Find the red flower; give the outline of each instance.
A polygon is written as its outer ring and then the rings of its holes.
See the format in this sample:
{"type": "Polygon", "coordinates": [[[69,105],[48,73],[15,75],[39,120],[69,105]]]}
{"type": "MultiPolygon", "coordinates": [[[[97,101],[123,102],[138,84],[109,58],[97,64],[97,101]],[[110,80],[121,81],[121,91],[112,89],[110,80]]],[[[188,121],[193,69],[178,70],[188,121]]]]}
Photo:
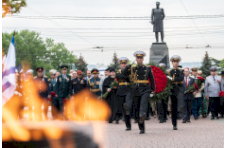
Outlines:
{"type": "Polygon", "coordinates": [[[199,89],[196,83],[193,84],[195,89],[198,90],[199,90],[199,89]]]}
{"type": "Polygon", "coordinates": [[[52,97],[55,97],[55,92],[52,91],[51,94],[52,97]]]}
{"type": "Polygon", "coordinates": [[[219,95],[220,97],[224,97],[224,91],[220,91],[219,95]]]}
{"type": "Polygon", "coordinates": [[[113,79],[118,83],[119,83],[119,82],[118,78],[113,79]]]}
{"type": "Polygon", "coordinates": [[[205,78],[201,77],[198,76],[197,79],[205,81],[205,78]]]}
{"type": "Polygon", "coordinates": [[[47,98],[47,100],[51,102],[51,98],[47,98]]]}
{"type": "MultiPolygon", "coordinates": [[[[164,91],[165,87],[166,89],[167,83],[167,78],[164,72],[159,68],[155,66],[149,66],[151,67],[154,78],[155,84],[155,93],[159,93],[163,91],[164,91]]],[[[150,79],[147,79],[149,80],[149,84],[150,82],[151,84],[150,79]]]]}

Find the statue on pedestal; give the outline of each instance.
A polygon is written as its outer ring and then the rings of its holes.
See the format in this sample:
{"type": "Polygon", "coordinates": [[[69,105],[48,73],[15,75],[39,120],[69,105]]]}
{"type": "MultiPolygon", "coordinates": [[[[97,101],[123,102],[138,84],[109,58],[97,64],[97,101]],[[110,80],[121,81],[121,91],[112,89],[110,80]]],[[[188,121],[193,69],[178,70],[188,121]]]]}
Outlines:
{"type": "Polygon", "coordinates": [[[153,8],[152,11],[151,18],[151,22],[153,26],[153,32],[155,32],[156,41],[158,44],[158,32],[162,33],[161,34],[161,41],[164,42],[164,37],[163,24],[163,20],[165,17],[164,10],[161,8],[159,8],[160,4],[160,2],[156,2],[156,8],[153,8]]]}

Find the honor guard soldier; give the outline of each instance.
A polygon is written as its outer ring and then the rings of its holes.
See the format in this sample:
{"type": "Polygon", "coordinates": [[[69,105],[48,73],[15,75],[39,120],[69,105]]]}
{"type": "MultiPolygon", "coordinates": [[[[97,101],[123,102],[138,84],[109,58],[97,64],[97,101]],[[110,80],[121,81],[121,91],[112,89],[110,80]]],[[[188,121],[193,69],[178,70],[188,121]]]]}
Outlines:
{"type": "Polygon", "coordinates": [[[87,88],[87,82],[82,76],[82,72],[83,71],[79,70],[77,72],[77,77],[76,78],[72,80],[72,87],[74,94],[76,94],[82,90],[86,88],[87,88]]]}
{"type": "Polygon", "coordinates": [[[57,103],[58,109],[60,112],[61,114],[63,111],[63,99],[68,99],[71,95],[72,97],[72,85],[71,76],[67,74],[68,65],[67,67],[67,65],[63,65],[61,66],[62,72],[62,74],[57,77],[56,87],[55,88],[55,92],[57,99],[57,103]]]}
{"type": "Polygon", "coordinates": [[[184,73],[183,69],[179,68],[179,63],[181,60],[180,56],[176,55],[172,56],[170,59],[171,63],[172,61],[173,68],[168,70],[167,72],[171,79],[171,82],[173,87],[171,91],[172,91],[171,99],[171,103],[172,117],[173,130],[177,130],[177,120],[178,112],[177,114],[178,103],[178,99],[182,99],[184,98],[180,96],[183,96],[184,92],[183,82],[184,78],[184,73]]]}
{"type": "MultiPolygon", "coordinates": [[[[151,67],[143,65],[143,61],[146,54],[142,51],[137,51],[133,54],[136,59],[137,63],[137,66],[132,66],[130,65],[126,66],[126,67],[122,73],[126,76],[130,76],[131,78],[132,86],[131,90],[132,94],[133,97],[134,95],[134,100],[135,115],[138,120],[138,125],[140,130],[140,134],[146,133],[145,132],[145,127],[144,120],[146,119],[148,110],[148,105],[150,94],[150,93],[155,91],[155,84],[153,75],[151,69],[151,67]],[[149,84],[148,78],[151,82],[151,87],[149,84]]],[[[124,105],[124,106],[126,117],[129,115],[130,110],[132,106],[127,99],[126,102],[124,105]]],[[[131,125],[130,127],[128,126],[127,130],[129,130],[131,129],[131,125]]]]}
{"type": "MultiPolygon", "coordinates": [[[[216,116],[217,119],[219,119],[218,112],[219,114],[220,108],[220,99],[219,95],[220,91],[224,91],[224,87],[223,85],[222,78],[220,76],[216,75],[217,68],[214,66],[212,66],[209,70],[211,75],[206,78],[204,91],[205,93],[205,98],[210,100],[210,108],[212,115],[211,119],[213,120],[216,116]]],[[[223,117],[223,114],[222,115],[223,117]]]]}
{"type": "Polygon", "coordinates": [[[89,87],[91,92],[95,94],[97,97],[101,97],[101,92],[99,84],[100,84],[100,78],[98,77],[99,73],[99,70],[95,68],[93,70],[92,68],[91,74],[92,72],[93,76],[90,80],[89,78],[88,87],[89,87]]]}
{"type": "Polygon", "coordinates": [[[44,68],[43,67],[39,67],[35,70],[37,71],[37,76],[34,77],[34,81],[37,85],[39,93],[39,96],[45,100],[44,103],[44,113],[45,119],[47,119],[48,105],[47,100],[50,89],[49,88],[48,78],[45,76],[43,76],[43,72],[44,68]],[[45,88],[44,90],[42,89],[45,88]]]}
{"type": "MultiPolygon", "coordinates": [[[[131,93],[131,88],[130,83],[129,76],[124,75],[122,74],[126,66],[127,66],[128,58],[124,57],[121,57],[118,61],[120,64],[120,68],[122,68],[117,71],[116,77],[118,80],[119,84],[116,95],[116,101],[118,102],[117,105],[118,105],[117,108],[116,119],[117,123],[119,121],[119,117],[122,117],[123,109],[123,105],[125,101],[126,100],[127,100],[126,102],[131,105],[127,105],[127,106],[131,106],[132,104],[131,93]]],[[[130,117],[129,115],[125,115],[124,117],[126,126],[128,130],[131,129],[130,117]]]]}

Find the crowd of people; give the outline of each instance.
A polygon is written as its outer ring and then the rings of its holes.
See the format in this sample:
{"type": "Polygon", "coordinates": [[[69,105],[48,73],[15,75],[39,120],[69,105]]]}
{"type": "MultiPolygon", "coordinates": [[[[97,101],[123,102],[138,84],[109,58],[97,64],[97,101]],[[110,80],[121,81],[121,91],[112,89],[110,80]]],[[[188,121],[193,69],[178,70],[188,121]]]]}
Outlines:
{"type": "MultiPolygon", "coordinates": [[[[217,69],[214,66],[210,68],[210,75],[205,78],[205,82],[199,87],[186,93],[185,92],[189,90],[191,86],[195,86],[196,81],[199,77],[202,78],[202,71],[195,67],[187,68],[186,66],[183,70],[179,63],[181,60],[180,56],[175,55],[170,58],[173,68],[164,71],[172,86],[171,95],[158,101],[154,101],[150,98],[155,95],[155,84],[158,83],[150,66],[143,64],[144,58],[146,54],[142,51],[138,51],[134,53],[137,65],[133,66],[133,63],[128,64],[129,60],[125,57],[119,58],[120,69],[116,70],[112,67],[108,67],[104,72],[104,76],[100,78],[98,69],[87,70],[85,75],[81,70],[70,70],[70,74],[67,74],[68,70],[68,65],[61,65],[61,73],[54,69],[49,71],[51,77],[49,78],[43,75],[44,67],[37,67],[37,76],[33,77],[33,70],[31,69],[26,71],[24,78],[32,78],[36,81],[42,81],[48,88],[43,91],[39,90],[39,96],[45,100],[50,99],[50,104],[61,113],[63,113],[63,107],[65,100],[85,89],[89,90],[99,99],[105,100],[111,109],[111,114],[107,121],[110,123],[114,121],[119,125],[119,120],[123,120],[125,123],[127,131],[131,130],[131,120],[133,117],[135,123],[137,123],[141,134],[145,133],[145,120],[149,120],[151,116],[158,119],[160,124],[166,122],[168,118],[172,118],[173,130],[177,130],[177,120],[182,119],[182,123],[191,122],[190,117],[192,114],[196,121],[202,114],[202,118],[206,118],[211,112],[211,119],[219,118],[223,118],[224,114],[224,99],[221,93],[224,88],[224,82],[223,71],[220,77],[217,73],[217,69]]],[[[167,67],[165,63],[159,63],[158,67],[165,69],[167,67]]],[[[48,105],[46,105],[44,111],[47,118],[48,105]]],[[[55,117],[53,112],[53,117],[55,117]]]]}

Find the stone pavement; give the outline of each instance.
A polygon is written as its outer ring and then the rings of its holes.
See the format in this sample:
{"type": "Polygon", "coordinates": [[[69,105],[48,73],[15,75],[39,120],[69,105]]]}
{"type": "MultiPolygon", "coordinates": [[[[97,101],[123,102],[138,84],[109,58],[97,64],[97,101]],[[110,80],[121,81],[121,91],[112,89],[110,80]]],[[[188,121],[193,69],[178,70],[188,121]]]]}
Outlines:
{"type": "Polygon", "coordinates": [[[152,118],[148,121],[145,122],[146,134],[140,135],[137,123],[135,125],[132,119],[132,131],[125,131],[125,125],[123,121],[120,121],[120,124],[111,123],[113,124],[107,124],[104,133],[104,138],[105,136],[104,142],[100,147],[107,148],[224,148],[224,120],[220,119],[210,120],[210,117],[203,119],[201,117],[197,120],[191,119],[191,123],[182,123],[182,120],[178,120],[178,130],[176,131],[172,130],[171,118],[165,123],[158,123],[158,120],[156,118],[152,118]]]}

